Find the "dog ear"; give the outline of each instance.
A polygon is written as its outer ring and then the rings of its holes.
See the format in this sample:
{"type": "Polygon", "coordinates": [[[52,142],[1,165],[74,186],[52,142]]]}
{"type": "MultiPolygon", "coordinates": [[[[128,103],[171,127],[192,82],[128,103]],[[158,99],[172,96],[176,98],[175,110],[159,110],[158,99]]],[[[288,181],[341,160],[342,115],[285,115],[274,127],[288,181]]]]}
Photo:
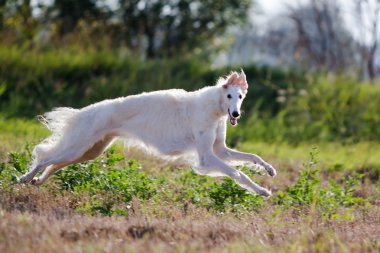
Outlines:
{"type": "Polygon", "coordinates": [[[248,84],[246,78],[246,76],[243,70],[241,68],[241,72],[238,78],[238,84],[243,90],[247,90],[248,88],[248,84]]]}
{"type": "Polygon", "coordinates": [[[239,80],[239,77],[237,73],[235,72],[233,72],[228,78],[226,84],[222,85],[224,86],[222,87],[226,89],[228,86],[229,85],[238,84],[239,80]]]}
{"type": "Polygon", "coordinates": [[[245,82],[246,82],[246,76],[243,70],[242,68],[239,76],[239,78],[245,82]]]}

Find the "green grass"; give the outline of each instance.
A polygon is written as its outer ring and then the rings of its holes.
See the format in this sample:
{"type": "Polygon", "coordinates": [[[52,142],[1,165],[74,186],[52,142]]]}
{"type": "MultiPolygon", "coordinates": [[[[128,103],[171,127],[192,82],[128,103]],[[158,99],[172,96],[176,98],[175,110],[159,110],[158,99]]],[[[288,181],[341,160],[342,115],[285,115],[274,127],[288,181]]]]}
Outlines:
{"type": "MultiPolygon", "coordinates": [[[[367,141],[363,142],[342,144],[338,142],[325,142],[327,141],[309,143],[303,142],[296,144],[290,144],[286,142],[264,142],[260,140],[241,139],[237,146],[239,149],[251,152],[255,152],[264,157],[280,162],[286,166],[291,165],[295,165],[298,167],[309,160],[309,151],[316,147],[318,150],[318,158],[323,167],[327,167],[331,170],[348,170],[372,168],[380,168],[380,143],[367,141]]],[[[44,126],[36,120],[12,118],[11,120],[0,116],[0,141],[2,144],[0,147],[0,157],[4,160],[7,152],[14,150],[23,150],[28,145],[32,146],[48,136],[50,132],[44,126]]],[[[228,129],[234,132],[229,134],[231,139],[235,133],[239,134],[239,131],[245,131],[238,127],[228,129]]]]}
{"type": "Polygon", "coordinates": [[[5,160],[8,152],[16,150],[24,150],[25,146],[36,144],[49,134],[49,131],[42,126],[37,120],[23,119],[16,119],[18,118],[10,119],[6,119],[0,115],[0,153],[0,159],[5,160]]]}
{"type": "Polygon", "coordinates": [[[336,142],[322,142],[315,144],[301,142],[297,144],[255,142],[249,139],[235,143],[239,149],[256,153],[275,165],[279,175],[273,180],[263,172],[243,167],[244,172],[260,184],[273,189],[274,197],[266,198],[247,192],[229,178],[212,178],[195,174],[190,168],[180,167],[175,163],[166,165],[143,154],[137,156],[138,160],[133,159],[133,153],[124,152],[118,144],[96,160],[82,164],[72,165],[56,174],[43,186],[37,187],[16,184],[18,177],[28,170],[32,145],[47,136],[48,132],[35,121],[3,118],[0,124],[3,130],[1,134],[2,151],[0,163],[0,239],[5,242],[3,250],[7,252],[16,252],[21,249],[37,249],[41,252],[48,252],[57,245],[64,245],[57,252],[73,249],[100,253],[108,246],[116,252],[134,251],[147,251],[159,243],[161,252],[214,252],[222,248],[247,252],[314,252],[337,251],[341,252],[360,251],[376,251],[380,246],[375,233],[379,214],[379,162],[375,159],[379,156],[380,144],[373,142],[361,142],[342,145],[336,142]],[[13,247],[15,235],[26,238],[17,248],[13,247]],[[32,239],[37,232],[43,234],[43,239],[32,239]],[[354,244],[349,232],[356,231],[354,244]]]}
{"type": "Polygon", "coordinates": [[[260,155],[276,160],[286,165],[290,164],[301,165],[309,160],[309,151],[314,148],[318,148],[318,159],[322,167],[330,171],[353,170],[357,170],[369,168],[378,169],[380,168],[380,144],[376,142],[363,142],[348,144],[343,144],[336,142],[323,142],[311,144],[303,142],[296,145],[292,145],[284,142],[280,143],[266,143],[261,141],[244,142],[238,145],[241,150],[252,151],[257,150],[260,155]]]}

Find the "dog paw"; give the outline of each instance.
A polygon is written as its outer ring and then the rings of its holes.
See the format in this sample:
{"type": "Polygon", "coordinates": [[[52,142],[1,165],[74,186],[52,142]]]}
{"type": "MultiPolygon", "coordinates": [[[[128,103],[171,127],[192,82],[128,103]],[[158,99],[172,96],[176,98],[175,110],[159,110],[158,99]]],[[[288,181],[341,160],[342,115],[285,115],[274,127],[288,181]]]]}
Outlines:
{"type": "Polygon", "coordinates": [[[275,177],[277,174],[276,170],[271,165],[267,163],[263,163],[262,165],[267,172],[271,177],[275,177]]]}
{"type": "Polygon", "coordinates": [[[31,175],[27,173],[20,177],[19,182],[20,183],[27,183],[31,181],[32,179],[32,175],[31,175]]]}
{"type": "Polygon", "coordinates": [[[272,195],[271,191],[264,188],[263,188],[261,189],[257,192],[257,193],[262,196],[267,197],[273,196],[272,195]]]}
{"type": "Polygon", "coordinates": [[[38,186],[40,183],[39,178],[35,177],[30,181],[31,186],[32,185],[38,186]]]}

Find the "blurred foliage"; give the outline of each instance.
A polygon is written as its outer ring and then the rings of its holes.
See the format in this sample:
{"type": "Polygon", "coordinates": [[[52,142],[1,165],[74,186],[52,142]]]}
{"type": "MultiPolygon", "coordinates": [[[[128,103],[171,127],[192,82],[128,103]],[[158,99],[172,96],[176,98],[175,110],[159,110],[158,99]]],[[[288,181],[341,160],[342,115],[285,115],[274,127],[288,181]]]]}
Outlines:
{"type": "Polygon", "coordinates": [[[29,0],[20,1],[16,0],[2,0],[0,4],[0,37],[9,44],[16,44],[21,45],[28,43],[34,46],[59,45],[64,45],[76,43],[107,46],[111,48],[125,47],[145,57],[150,58],[200,52],[204,49],[203,55],[207,56],[210,51],[217,49],[215,39],[224,33],[228,27],[238,24],[243,24],[247,21],[248,11],[253,1],[248,0],[231,0],[203,1],[181,0],[176,1],[168,0],[151,1],[145,0],[120,0],[112,3],[101,0],[83,0],[79,1],[69,0],[39,1],[35,3],[29,0]]]}
{"type": "Polygon", "coordinates": [[[283,104],[282,108],[275,117],[267,116],[258,110],[250,115],[246,130],[238,132],[245,135],[240,138],[255,138],[270,141],[285,141],[293,143],[298,143],[304,141],[316,140],[349,142],[368,141],[376,141],[380,140],[380,104],[377,102],[380,98],[380,87],[372,84],[360,83],[350,78],[334,77],[320,77],[315,80],[309,80],[303,89],[295,89],[291,87],[281,91],[277,100],[283,104]]]}
{"type": "MultiPolygon", "coordinates": [[[[8,116],[24,116],[31,117],[60,106],[81,107],[100,100],[160,89],[181,88],[188,90],[193,90],[208,85],[213,85],[220,76],[228,74],[231,70],[230,68],[211,69],[208,64],[201,59],[193,57],[149,60],[150,61],[141,60],[123,50],[116,50],[74,47],[47,50],[43,51],[13,46],[1,46],[0,51],[0,104],[2,111],[8,116]]],[[[244,68],[249,80],[251,87],[246,100],[245,108],[254,108],[254,104],[259,110],[266,110],[273,116],[280,108],[280,104],[275,102],[277,95],[277,90],[304,85],[303,77],[295,72],[288,72],[251,65],[244,68]]],[[[248,109],[246,113],[250,113],[252,109],[248,109]]]]}
{"type": "MultiPolygon", "coordinates": [[[[34,117],[55,107],[66,106],[79,108],[104,99],[120,97],[142,92],[162,89],[181,88],[191,91],[216,82],[217,78],[230,72],[231,68],[212,68],[200,58],[192,57],[140,60],[127,51],[75,46],[59,49],[31,50],[27,47],[21,48],[17,46],[0,46],[0,108],[4,117],[34,117]]],[[[349,77],[326,77],[322,75],[312,75],[296,71],[285,71],[277,69],[250,65],[243,68],[247,75],[250,88],[242,109],[245,111],[242,129],[231,128],[230,134],[234,138],[229,138],[230,144],[234,145],[241,140],[253,139],[277,142],[282,141],[293,143],[312,140],[355,142],[362,141],[378,141],[380,137],[380,103],[380,87],[372,84],[360,83],[349,77]]]]}
{"type": "Polygon", "coordinates": [[[105,24],[107,18],[109,18],[111,14],[106,12],[110,10],[98,6],[99,0],[83,0],[79,1],[73,0],[54,0],[52,5],[48,7],[48,9],[45,14],[47,17],[51,17],[54,21],[57,26],[57,31],[60,36],[65,35],[74,32],[75,28],[79,25],[82,20],[89,24],[95,21],[101,22],[105,24]]]}
{"type": "Polygon", "coordinates": [[[209,44],[216,35],[220,35],[225,31],[227,27],[242,23],[247,19],[248,10],[251,4],[251,0],[213,0],[201,1],[185,0],[173,1],[169,0],[157,1],[144,1],[138,0],[128,1],[120,0],[123,22],[125,26],[127,40],[130,48],[139,48],[143,44],[141,40],[144,34],[147,42],[146,56],[150,58],[161,55],[172,56],[181,53],[185,53],[193,50],[199,47],[204,48],[209,44]],[[157,39],[158,32],[161,38],[158,43],[157,39]]]}

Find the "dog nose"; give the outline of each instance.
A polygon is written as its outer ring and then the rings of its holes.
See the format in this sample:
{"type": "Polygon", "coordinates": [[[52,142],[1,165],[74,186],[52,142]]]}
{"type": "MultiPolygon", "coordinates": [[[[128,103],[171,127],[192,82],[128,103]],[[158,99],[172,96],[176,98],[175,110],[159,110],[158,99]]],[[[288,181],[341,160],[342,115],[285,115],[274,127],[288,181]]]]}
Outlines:
{"type": "Polygon", "coordinates": [[[236,111],[235,110],[232,114],[232,116],[236,118],[240,116],[240,114],[236,111]]]}

